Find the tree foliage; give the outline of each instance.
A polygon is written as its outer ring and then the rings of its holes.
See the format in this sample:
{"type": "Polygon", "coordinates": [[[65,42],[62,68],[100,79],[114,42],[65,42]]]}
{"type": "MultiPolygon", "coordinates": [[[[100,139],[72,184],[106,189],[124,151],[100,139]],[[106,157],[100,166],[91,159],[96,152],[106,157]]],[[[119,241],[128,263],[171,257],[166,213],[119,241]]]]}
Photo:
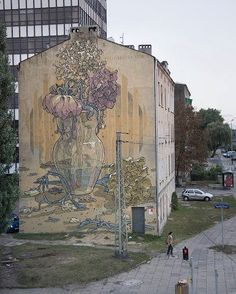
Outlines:
{"type": "Polygon", "coordinates": [[[201,109],[198,113],[198,117],[200,121],[200,125],[203,130],[205,130],[207,139],[207,143],[209,151],[212,153],[211,155],[213,158],[218,147],[230,145],[231,136],[231,132],[230,128],[228,124],[224,123],[224,119],[221,115],[219,110],[211,108],[205,109],[207,110],[201,109]]]}
{"type": "Polygon", "coordinates": [[[179,175],[184,174],[190,171],[194,163],[200,163],[204,161],[207,157],[207,147],[205,133],[201,128],[199,119],[192,107],[185,105],[181,100],[177,100],[175,107],[175,140],[176,174],[176,182],[178,186],[179,175]]]}
{"type": "Polygon", "coordinates": [[[200,124],[201,128],[206,129],[209,124],[215,122],[223,123],[224,121],[223,117],[221,115],[219,110],[211,108],[207,108],[209,109],[200,109],[198,113],[199,121],[200,119],[200,124]]]}
{"type": "Polygon", "coordinates": [[[8,111],[7,102],[8,97],[13,93],[13,81],[10,72],[8,60],[6,52],[6,31],[4,26],[0,24],[0,232],[4,230],[4,226],[12,210],[18,195],[17,176],[15,175],[10,176],[6,175],[6,171],[14,161],[15,157],[16,143],[16,135],[14,130],[12,126],[12,119],[11,115],[8,111]]]}
{"type": "Polygon", "coordinates": [[[215,154],[217,149],[222,146],[229,145],[231,140],[231,130],[228,124],[224,124],[220,122],[213,122],[209,124],[208,125],[206,130],[207,134],[208,142],[208,147],[211,152],[212,150],[212,155],[210,156],[214,157],[215,154]]]}

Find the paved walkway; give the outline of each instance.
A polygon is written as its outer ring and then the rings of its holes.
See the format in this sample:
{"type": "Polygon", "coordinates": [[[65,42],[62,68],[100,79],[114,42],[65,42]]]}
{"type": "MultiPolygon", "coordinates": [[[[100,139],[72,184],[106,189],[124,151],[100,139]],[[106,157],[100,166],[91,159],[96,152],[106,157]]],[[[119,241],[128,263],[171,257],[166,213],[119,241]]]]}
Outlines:
{"type": "MultiPolygon", "coordinates": [[[[217,224],[213,228],[209,229],[198,235],[179,244],[174,249],[176,257],[168,259],[165,254],[160,254],[148,263],[142,265],[135,269],[98,282],[91,283],[84,287],[77,285],[71,285],[63,288],[31,289],[1,289],[0,293],[5,294],[9,293],[14,294],[28,293],[47,294],[75,293],[82,294],[104,294],[108,293],[133,294],[171,294],[175,293],[175,285],[181,279],[187,279],[189,283],[189,293],[196,294],[236,294],[236,255],[227,255],[208,248],[215,244],[221,244],[222,235],[221,232],[221,224],[217,224]],[[182,260],[182,248],[186,245],[189,249],[192,262],[192,268],[190,262],[182,260]],[[191,283],[191,276],[193,283],[191,283]]],[[[236,245],[236,217],[224,222],[224,244],[236,245]]]]}

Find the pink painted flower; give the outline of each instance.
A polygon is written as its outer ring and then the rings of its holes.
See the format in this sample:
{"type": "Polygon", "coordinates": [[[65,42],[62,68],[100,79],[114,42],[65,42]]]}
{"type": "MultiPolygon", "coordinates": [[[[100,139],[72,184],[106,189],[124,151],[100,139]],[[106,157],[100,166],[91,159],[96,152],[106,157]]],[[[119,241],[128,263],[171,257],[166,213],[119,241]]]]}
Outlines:
{"type": "Polygon", "coordinates": [[[50,94],[46,96],[45,97],[42,104],[44,110],[45,110],[53,115],[58,118],[65,119],[69,117],[79,115],[82,111],[82,107],[81,103],[77,100],[75,100],[72,96],[68,95],[62,95],[60,94],[56,95],[54,94],[50,94]]]}
{"type": "Polygon", "coordinates": [[[105,68],[102,70],[97,72],[91,77],[90,77],[88,82],[89,84],[89,94],[88,101],[89,105],[93,106],[98,109],[102,111],[103,111],[108,108],[113,108],[115,104],[118,93],[117,72],[117,71],[112,72],[105,68]]]}

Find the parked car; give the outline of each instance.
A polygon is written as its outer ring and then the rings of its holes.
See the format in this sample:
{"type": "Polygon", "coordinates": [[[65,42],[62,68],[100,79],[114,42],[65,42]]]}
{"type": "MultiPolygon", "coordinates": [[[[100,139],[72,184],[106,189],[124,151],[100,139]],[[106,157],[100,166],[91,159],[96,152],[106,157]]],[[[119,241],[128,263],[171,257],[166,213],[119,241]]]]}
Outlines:
{"type": "Polygon", "coordinates": [[[17,215],[13,215],[10,220],[8,225],[7,230],[6,232],[9,233],[14,233],[19,232],[19,217],[17,215]]]}
{"type": "Polygon", "coordinates": [[[212,200],[213,196],[211,193],[206,192],[199,189],[186,189],[182,192],[182,196],[183,200],[187,201],[190,200],[201,200],[208,201],[212,200]]]}
{"type": "Polygon", "coordinates": [[[223,152],[223,156],[227,158],[231,158],[236,156],[236,151],[228,151],[224,153],[223,152]]]}

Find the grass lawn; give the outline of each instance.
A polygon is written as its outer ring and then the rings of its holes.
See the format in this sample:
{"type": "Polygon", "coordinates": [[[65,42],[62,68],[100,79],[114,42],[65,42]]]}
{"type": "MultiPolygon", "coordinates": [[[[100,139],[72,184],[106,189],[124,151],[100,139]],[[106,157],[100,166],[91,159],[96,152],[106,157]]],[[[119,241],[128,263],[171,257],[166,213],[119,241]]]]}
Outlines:
{"type": "MultiPolygon", "coordinates": [[[[193,236],[211,227],[216,223],[221,221],[221,209],[214,208],[214,204],[219,203],[222,197],[214,197],[212,201],[208,202],[202,201],[186,201],[179,200],[179,209],[172,212],[165,226],[161,237],[158,237],[147,235],[143,237],[143,240],[146,244],[146,248],[147,252],[151,250],[161,251],[166,250],[166,245],[165,243],[166,237],[171,230],[174,234],[175,244],[180,242],[193,236]]],[[[227,219],[231,217],[236,215],[236,200],[231,196],[223,196],[224,203],[230,204],[230,209],[224,209],[224,219],[227,219]]],[[[131,234],[132,240],[141,240],[138,236],[131,234]]]]}
{"type": "MultiPolygon", "coordinates": [[[[26,243],[19,246],[15,246],[11,248],[11,254],[16,260],[14,267],[14,275],[18,284],[22,287],[45,287],[62,286],[67,284],[80,283],[85,283],[102,279],[121,272],[127,271],[135,267],[139,264],[150,259],[145,253],[129,253],[129,258],[123,260],[113,257],[113,251],[108,249],[97,249],[89,247],[44,245],[26,243]]],[[[0,270],[4,270],[3,266],[0,265],[0,270]]]]}
{"type": "MultiPolygon", "coordinates": [[[[113,250],[109,249],[101,249],[89,247],[75,246],[67,246],[43,245],[27,243],[19,246],[11,247],[11,253],[13,258],[17,260],[14,264],[14,275],[18,283],[22,287],[47,287],[59,286],[76,283],[85,283],[101,279],[122,272],[127,271],[148,260],[150,256],[166,249],[165,239],[169,231],[174,232],[175,243],[191,237],[214,225],[215,223],[220,222],[220,209],[214,208],[214,204],[220,202],[221,197],[214,197],[214,200],[209,202],[199,201],[179,201],[179,209],[172,212],[165,227],[161,237],[153,236],[148,234],[143,236],[132,234],[129,235],[129,240],[143,244],[140,248],[144,248],[144,252],[132,253],[130,244],[129,258],[125,260],[120,260],[113,257],[113,250]]],[[[76,233],[60,234],[16,234],[14,237],[37,240],[63,240],[76,235],[79,239],[84,237],[76,233]]],[[[230,209],[224,209],[224,220],[236,215],[236,200],[230,196],[224,196],[224,202],[230,204],[230,209]]],[[[0,271],[5,269],[0,264],[0,271]]]]}
{"type": "Polygon", "coordinates": [[[61,240],[66,240],[72,237],[77,237],[75,238],[79,239],[83,238],[84,235],[82,233],[74,232],[70,232],[66,233],[63,232],[59,233],[18,233],[13,235],[13,237],[17,239],[34,240],[46,240],[50,241],[61,240]]]}

